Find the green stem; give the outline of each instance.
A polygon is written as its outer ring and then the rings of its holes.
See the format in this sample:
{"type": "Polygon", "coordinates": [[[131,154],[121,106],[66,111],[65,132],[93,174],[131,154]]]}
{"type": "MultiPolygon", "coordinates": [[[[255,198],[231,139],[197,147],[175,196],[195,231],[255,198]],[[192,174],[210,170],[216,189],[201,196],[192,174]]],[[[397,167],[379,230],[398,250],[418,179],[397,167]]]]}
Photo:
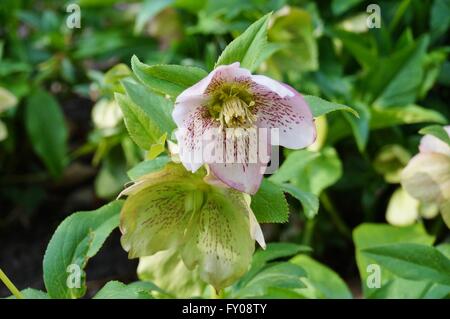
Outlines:
{"type": "Polygon", "coordinates": [[[0,269],[0,279],[10,291],[17,299],[23,299],[23,295],[21,293],[9,279],[4,272],[0,269]]]}
{"type": "Polygon", "coordinates": [[[327,192],[323,192],[320,196],[320,200],[323,206],[330,216],[337,229],[342,235],[348,239],[352,238],[351,234],[351,230],[345,223],[340,216],[339,212],[337,210],[326,193],[327,192]]]}
{"type": "Polygon", "coordinates": [[[303,234],[301,241],[303,245],[311,246],[312,238],[314,232],[315,224],[316,219],[306,219],[303,234]]]}

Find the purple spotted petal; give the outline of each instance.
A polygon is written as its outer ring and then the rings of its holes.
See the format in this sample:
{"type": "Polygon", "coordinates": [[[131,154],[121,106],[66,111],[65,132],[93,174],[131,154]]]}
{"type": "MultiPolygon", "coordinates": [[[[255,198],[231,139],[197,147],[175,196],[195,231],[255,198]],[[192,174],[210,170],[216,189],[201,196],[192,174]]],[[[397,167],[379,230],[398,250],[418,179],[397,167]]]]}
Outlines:
{"type": "Polygon", "coordinates": [[[255,194],[259,188],[266,168],[270,158],[271,153],[270,140],[267,134],[263,136],[259,131],[260,134],[254,143],[246,142],[245,138],[236,138],[227,145],[231,147],[224,146],[224,161],[211,163],[209,165],[211,171],[216,177],[229,186],[242,192],[249,194],[255,194]],[[229,155],[231,160],[227,160],[227,154],[229,155]]]}
{"type": "Polygon", "coordinates": [[[256,78],[253,88],[256,98],[258,125],[260,127],[271,129],[277,128],[279,133],[279,141],[274,140],[273,144],[283,146],[294,149],[304,148],[312,144],[316,138],[316,130],[313,117],[309,107],[301,95],[296,90],[289,86],[263,76],[254,76],[251,78],[256,78]]]}

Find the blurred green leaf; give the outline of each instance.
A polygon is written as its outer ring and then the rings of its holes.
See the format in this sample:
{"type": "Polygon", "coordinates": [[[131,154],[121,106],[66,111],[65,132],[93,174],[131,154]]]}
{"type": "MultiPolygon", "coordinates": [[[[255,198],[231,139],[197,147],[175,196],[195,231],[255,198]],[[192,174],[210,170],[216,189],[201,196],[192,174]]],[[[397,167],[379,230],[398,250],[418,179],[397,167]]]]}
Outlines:
{"type": "Polygon", "coordinates": [[[42,90],[35,90],[28,99],[25,112],[25,124],[30,141],[35,152],[42,160],[53,177],[59,177],[62,173],[68,161],[67,154],[67,143],[68,133],[63,114],[58,103],[54,97],[42,90]]]}
{"type": "Polygon", "coordinates": [[[421,129],[419,133],[424,135],[429,134],[434,136],[446,143],[450,146],[450,139],[449,134],[442,126],[436,125],[432,125],[421,129]]]}
{"type": "Polygon", "coordinates": [[[141,7],[137,16],[134,28],[134,33],[136,34],[141,33],[146,23],[148,22],[156,15],[161,11],[166,8],[173,3],[173,0],[145,0],[141,5],[141,7]]]}
{"type": "Polygon", "coordinates": [[[433,39],[436,39],[444,35],[448,29],[450,25],[450,1],[446,0],[434,0],[432,5],[431,12],[431,17],[429,21],[430,23],[431,34],[433,39]]]}
{"type": "Polygon", "coordinates": [[[307,298],[315,299],[319,298],[334,299],[351,299],[352,295],[348,287],[338,274],[328,267],[318,262],[312,258],[306,255],[298,255],[290,260],[290,262],[300,266],[306,271],[306,278],[302,278],[302,281],[306,284],[307,288],[297,289],[297,291],[302,295],[307,298]]]}
{"type": "Polygon", "coordinates": [[[367,102],[379,107],[386,107],[406,105],[414,103],[418,94],[418,89],[421,83],[424,74],[423,65],[425,55],[429,40],[428,36],[424,36],[412,45],[394,53],[388,57],[378,59],[376,64],[372,66],[371,70],[363,80],[370,98],[367,102]]]}
{"type": "Polygon", "coordinates": [[[448,123],[446,119],[443,115],[436,111],[429,109],[424,108],[416,105],[410,105],[403,107],[391,107],[387,109],[377,109],[375,108],[371,110],[371,119],[370,126],[372,129],[376,129],[394,126],[402,124],[428,123],[438,123],[443,124],[448,123]]]}
{"type": "Polygon", "coordinates": [[[301,288],[306,287],[300,278],[306,276],[304,269],[297,265],[286,262],[277,264],[271,265],[261,271],[248,281],[245,286],[241,287],[234,297],[237,298],[248,297],[267,296],[269,288],[275,287],[284,288],[301,288]]]}

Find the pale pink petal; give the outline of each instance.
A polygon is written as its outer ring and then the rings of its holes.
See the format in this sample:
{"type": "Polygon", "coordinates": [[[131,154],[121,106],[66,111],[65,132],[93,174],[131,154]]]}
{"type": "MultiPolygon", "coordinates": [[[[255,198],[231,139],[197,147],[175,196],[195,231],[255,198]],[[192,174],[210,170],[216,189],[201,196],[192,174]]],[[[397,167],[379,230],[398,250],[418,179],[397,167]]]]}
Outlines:
{"type": "Polygon", "coordinates": [[[236,78],[243,77],[248,77],[252,74],[247,70],[240,67],[240,62],[236,62],[229,65],[223,65],[219,66],[212,71],[204,78],[197,83],[183,91],[177,98],[175,104],[179,103],[185,99],[195,96],[200,96],[205,94],[212,81],[217,81],[219,78],[223,81],[231,81],[236,78]]]}
{"type": "Polygon", "coordinates": [[[283,84],[266,76],[262,75],[252,75],[252,81],[262,86],[263,86],[269,90],[278,94],[281,98],[290,97],[294,97],[294,93],[283,84]]]}
{"type": "MultiPolygon", "coordinates": [[[[421,140],[419,147],[419,149],[421,153],[426,153],[430,152],[439,153],[450,156],[450,146],[446,143],[438,138],[432,135],[425,135],[421,140]]],[[[450,126],[449,126],[444,127],[444,128],[449,136],[450,136],[450,126]]]]}
{"type": "Polygon", "coordinates": [[[255,164],[246,164],[248,165],[237,163],[214,163],[210,165],[211,169],[217,177],[232,188],[252,195],[256,193],[262,181],[263,176],[263,172],[261,172],[265,166],[259,163],[255,164]]]}
{"type": "Polygon", "coordinates": [[[178,142],[179,156],[182,163],[189,171],[195,172],[205,163],[204,152],[206,145],[211,142],[206,137],[208,132],[212,130],[217,129],[218,123],[206,115],[207,110],[203,107],[199,107],[187,117],[183,120],[183,125],[179,125],[179,128],[174,132],[178,142]]]}
{"type": "MultiPolygon", "coordinates": [[[[232,137],[224,134],[222,137],[223,145],[221,151],[223,155],[220,160],[214,161],[208,163],[212,173],[219,179],[230,187],[249,194],[255,194],[257,191],[261,182],[270,157],[271,149],[269,145],[270,141],[267,136],[261,137],[259,133],[255,130],[250,129],[244,131],[249,134],[236,137],[233,133],[229,133],[232,137]]],[[[218,142],[216,145],[220,145],[218,142]]]]}
{"type": "Polygon", "coordinates": [[[279,140],[273,139],[272,145],[280,145],[288,148],[295,149],[303,148],[312,144],[316,138],[316,129],[313,117],[309,107],[301,95],[295,90],[287,85],[279,83],[278,87],[271,82],[271,87],[278,91],[269,90],[268,87],[257,84],[253,85],[255,96],[257,119],[257,126],[261,128],[278,129],[279,140]],[[293,95],[286,95],[285,90],[280,90],[280,85],[293,95]]]}

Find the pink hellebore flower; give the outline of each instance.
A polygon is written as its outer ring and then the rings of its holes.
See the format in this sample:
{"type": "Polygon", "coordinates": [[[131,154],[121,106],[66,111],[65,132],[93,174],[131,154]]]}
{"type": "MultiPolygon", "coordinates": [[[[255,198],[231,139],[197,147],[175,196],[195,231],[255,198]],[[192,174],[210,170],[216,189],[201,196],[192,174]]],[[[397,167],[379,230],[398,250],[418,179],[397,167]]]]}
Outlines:
{"type": "Polygon", "coordinates": [[[279,145],[294,149],[306,148],[316,140],[316,130],[312,114],[302,95],[289,86],[262,75],[252,75],[249,70],[243,68],[237,63],[219,66],[203,79],[180,94],[176,99],[173,118],[178,127],[176,135],[179,144],[181,161],[188,170],[194,172],[204,164],[208,164],[211,173],[226,185],[243,192],[253,194],[257,192],[270,158],[271,145],[279,145]],[[220,153],[232,154],[234,161],[217,160],[222,157],[206,158],[204,152],[207,145],[206,136],[212,131],[217,132],[211,140],[214,149],[220,153]],[[258,138],[258,148],[255,141],[252,136],[258,138]],[[264,146],[267,150],[266,155],[262,154],[264,146]],[[252,154],[252,150],[256,150],[256,154],[252,154]]]}

